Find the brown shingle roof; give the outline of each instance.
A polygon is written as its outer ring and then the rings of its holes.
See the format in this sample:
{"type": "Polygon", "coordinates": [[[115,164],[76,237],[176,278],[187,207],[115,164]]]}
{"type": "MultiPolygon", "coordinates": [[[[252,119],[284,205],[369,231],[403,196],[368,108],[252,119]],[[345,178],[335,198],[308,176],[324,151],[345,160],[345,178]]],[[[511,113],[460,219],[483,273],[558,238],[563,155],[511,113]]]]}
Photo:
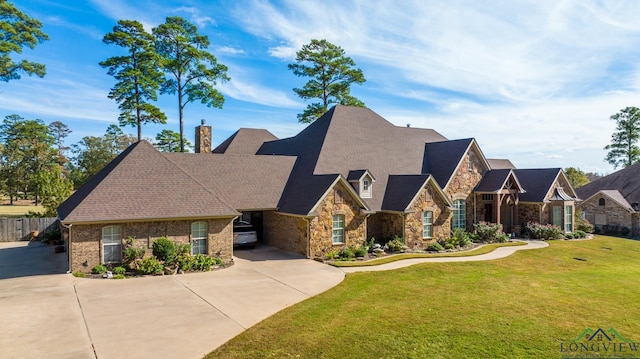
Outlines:
{"type": "Polygon", "coordinates": [[[255,155],[264,142],[276,140],[278,138],[265,129],[259,129],[241,128],[215,148],[212,152],[214,153],[255,155]]]}
{"type": "Polygon", "coordinates": [[[557,179],[562,178],[562,184],[567,195],[571,196],[577,200],[575,192],[568,181],[566,179],[561,168],[547,168],[545,169],[519,169],[513,170],[515,174],[526,193],[520,195],[520,200],[524,202],[544,202],[550,194],[551,189],[557,179]]]}
{"type": "Polygon", "coordinates": [[[629,203],[640,203],[640,163],[638,163],[620,170],[601,178],[587,184],[575,190],[582,199],[587,199],[600,190],[617,190],[625,199],[629,203]]]}
{"type": "Polygon", "coordinates": [[[58,214],[62,222],[68,223],[136,220],[153,220],[177,218],[231,217],[239,213],[228,205],[211,189],[204,186],[165,157],[146,141],[141,141],[128,148],[57,208],[58,214]]]}
{"type": "Polygon", "coordinates": [[[516,169],[515,165],[509,160],[507,159],[487,159],[487,163],[488,162],[491,169],[516,169]]]}
{"type": "Polygon", "coordinates": [[[214,190],[224,201],[237,210],[248,210],[275,209],[280,199],[296,159],[292,156],[277,156],[214,154],[199,154],[165,153],[164,156],[184,171],[195,178],[206,187],[214,190]]]}
{"type": "MultiPolygon", "coordinates": [[[[349,106],[337,105],[294,137],[265,143],[257,153],[262,154],[297,155],[298,159],[289,182],[291,186],[300,186],[299,181],[311,183],[310,175],[333,175],[340,174],[347,179],[350,171],[367,169],[375,176],[376,181],[372,188],[372,198],[365,199],[366,204],[373,210],[377,211],[381,209],[388,178],[390,174],[421,174],[425,143],[447,140],[434,130],[395,126],[369,109],[349,106]]],[[[294,190],[290,191],[286,190],[281,203],[281,208],[294,208],[305,211],[294,203],[303,200],[298,196],[305,196],[304,191],[294,190]]],[[[332,181],[319,181],[318,185],[329,185],[332,181]]]]}

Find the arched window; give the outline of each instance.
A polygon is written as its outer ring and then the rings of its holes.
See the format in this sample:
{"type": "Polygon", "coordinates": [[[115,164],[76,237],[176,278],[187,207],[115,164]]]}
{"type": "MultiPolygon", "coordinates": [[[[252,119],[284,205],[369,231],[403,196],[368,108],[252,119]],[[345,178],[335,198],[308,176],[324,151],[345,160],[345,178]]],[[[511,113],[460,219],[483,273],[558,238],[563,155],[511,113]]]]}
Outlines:
{"type": "Polygon", "coordinates": [[[605,206],[605,200],[604,198],[600,198],[599,201],[599,205],[601,206],[605,206]]]}
{"type": "Polygon", "coordinates": [[[120,263],[122,260],[122,247],[121,230],[119,226],[107,226],[102,229],[103,261],[103,263],[120,263]]]}
{"type": "Polygon", "coordinates": [[[191,226],[192,254],[208,254],[207,236],[207,222],[194,222],[191,226]]]}
{"type": "Polygon", "coordinates": [[[452,229],[466,229],[466,202],[462,199],[458,199],[453,202],[454,207],[452,223],[452,229]]]}

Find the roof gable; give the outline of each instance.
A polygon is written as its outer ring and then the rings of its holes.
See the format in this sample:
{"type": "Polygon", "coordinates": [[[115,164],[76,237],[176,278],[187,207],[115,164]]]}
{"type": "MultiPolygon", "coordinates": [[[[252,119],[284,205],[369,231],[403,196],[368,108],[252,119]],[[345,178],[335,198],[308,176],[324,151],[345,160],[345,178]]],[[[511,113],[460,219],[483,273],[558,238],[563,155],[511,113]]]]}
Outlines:
{"type": "Polygon", "coordinates": [[[452,203],[435,180],[431,175],[422,174],[420,175],[390,175],[387,184],[387,188],[385,192],[385,197],[382,206],[382,211],[405,212],[409,211],[415,201],[420,194],[423,188],[430,185],[449,207],[452,207],[452,203]]]}
{"type": "Polygon", "coordinates": [[[562,185],[564,192],[575,200],[577,199],[576,193],[561,168],[549,168],[545,169],[516,169],[514,172],[522,185],[526,192],[520,196],[520,200],[524,202],[545,202],[549,197],[553,196],[556,181],[562,185]]]}
{"type": "Polygon", "coordinates": [[[153,220],[179,218],[229,217],[239,213],[228,205],[215,193],[201,184],[167,159],[148,142],[141,141],[129,147],[68,199],[58,207],[58,213],[62,222],[68,223],[137,220],[153,220]]]}
{"type": "Polygon", "coordinates": [[[516,189],[519,193],[523,193],[527,192],[524,190],[517,177],[511,169],[500,169],[496,170],[491,170],[485,173],[482,179],[478,184],[475,190],[476,192],[497,193],[505,189],[516,189]]]}
{"type": "Polygon", "coordinates": [[[264,129],[259,129],[241,128],[225,140],[212,151],[213,153],[226,154],[241,154],[252,155],[257,153],[263,143],[270,141],[277,140],[277,137],[272,134],[268,131],[264,129]]]}
{"type": "Polygon", "coordinates": [[[600,194],[607,197],[625,209],[630,212],[634,212],[635,211],[633,207],[622,195],[618,190],[600,190],[588,198],[583,201],[585,202],[589,201],[595,197],[600,194]]]}
{"type": "Polygon", "coordinates": [[[433,175],[437,182],[446,188],[461,164],[464,158],[472,148],[477,153],[480,161],[486,169],[491,168],[474,138],[464,139],[429,143],[425,143],[422,169],[422,173],[427,173],[433,175]]]}

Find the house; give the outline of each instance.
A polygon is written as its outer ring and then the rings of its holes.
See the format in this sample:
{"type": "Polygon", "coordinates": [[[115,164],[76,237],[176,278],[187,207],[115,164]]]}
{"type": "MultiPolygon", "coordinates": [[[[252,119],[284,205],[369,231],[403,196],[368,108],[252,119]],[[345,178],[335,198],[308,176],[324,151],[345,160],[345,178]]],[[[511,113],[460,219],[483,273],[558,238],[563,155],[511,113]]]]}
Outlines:
{"type": "Polygon", "coordinates": [[[508,232],[517,232],[526,221],[556,224],[571,233],[576,195],[561,169],[516,169],[508,159],[486,159],[475,139],[448,140],[435,130],[396,126],[369,109],[337,105],[294,137],[278,139],[266,130],[242,128],[211,151],[211,128],[203,124],[196,129],[196,153],[160,153],[144,140],[131,146],[58,208],[60,220],[67,229],[71,270],[82,270],[103,262],[117,262],[120,241],[132,237],[136,245],[148,249],[156,238],[167,236],[179,242],[192,243],[195,251],[219,256],[231,261],[233,218],[240,217],[253,225],[263,243],[302,254],[310,258],[321,258],[337,248],[361,245],[371,238],[404,237],[407,247],[424,250],[432,241],[448,238],[453,228],[473,230],[473,224],[482,221],[501,223],[508,232]]]}
{"type": "Polygon", "coordinates": [[[635,164],[594,181],[576,190],[583,200],[578,207],[582,212],[583,217],[595,226],[597,230],[604,230],[605,226],[619,230],[626,231],[635,236],[639,235],[640,201],[640,164],[635,164]]]}

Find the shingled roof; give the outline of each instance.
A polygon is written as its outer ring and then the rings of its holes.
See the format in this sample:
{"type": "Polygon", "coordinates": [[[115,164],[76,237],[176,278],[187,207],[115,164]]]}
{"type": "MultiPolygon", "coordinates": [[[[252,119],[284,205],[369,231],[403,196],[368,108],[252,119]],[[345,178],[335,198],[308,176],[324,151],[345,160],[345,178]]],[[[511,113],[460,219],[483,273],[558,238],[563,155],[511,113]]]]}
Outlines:
{"type": "Polygon", "coordinates": [[[586,199],[592,196],[597,192],[601,190],[617,190],[628,203],[640,203],[640,163],[625,168],[589,183],[575,190],[581,198],[586,199]]]}
{"type": "Polygon", "coordinates": [[[513,170],[509,169],[499,169],[495,170],[491,170],[486,173],[476,187],[475,191],[479,192],[492,193],[497,193],[504,188],[509,178],[513,179],[520,190],[520,193],[524,193],[520,182],[514,174],[513,170]]]}
{"type": "MultiPolygon", "coordinates": [[[[339,175],[347,179],[351,171],[366,169],[375,176],[376,181],[372,188],[372,197],[363,199],[371,210],[377,211],[381,209],[389,175],[421,174],[425,143],[447,140],[435,130],[395,126],[368,108],[337,105],[330,110],[294,137],[265,143],[257,154],[296,155],[298,159],[280,204],[281,210],[295,208],[300,211],[304,212],[299,201],[307,201],[298,196],[305,196],[306,191],[289,190],[289,186],[307,186],[299,183],[313,181],[310,176],[339,175]]],[[[332,183],[324,180],[320,185],[332,183]]],[[[324,190],[316,193],[323,194],[324,190]]],[[[318,199],[308,200],[314,202],[318,199]]]]}
{"type": "Polygon", "coordinates": [[[252,155],[256,154],[264,142],[276,140],[278,138],[265,129],[259,129],[241,128],[215,148],[212,152],[222,154],[239,154],[252,155]]]}
{"type": "Polygon", "coordinates": [[[548,168],[546,169],[519,169],[513,170],[515,174],[526,193],[520,195],[520,200],[524,202],[545,202],[556,180],[562,177],[560,180],[565,190],[566,194],[576,199],[577,196],[570,184],[564,175],[561,168],[548,168]]]}
{"type": "Polygon", "coordinates": [[[487,159],[487,163],[488,162],[491,169],[516,169],[515,165],[508,159],[487,159]]]}
{"type": "Polygon", "coordinates": [[[212,188],[227,204],[239,211],[276,209],[297,157],[287,156],[269,156],[217,154],[166,153],[162,154],[177,166],[197,180],[207,188],[212,188]]]}
{"type": "Polygon", "coordinates": [[[411,205],[423,188],[432,182],[438,194],[444,201],[448,207],[452,207],[452,204],[431,175],[422,174],[420,175],[391,175],[389,177],[382,206],[382,211],[401,212],[405,212],[409,211],[411,205]]]}
{"type": "Polygon", "coordinates": [[[144,140],[130,146],[58,207],[58,216],[63,223],[129,221],[219,217],[233,217],[240,213],[223,201],[214,190],[205,186],[166,158],[150,144],[144,140]]]}

